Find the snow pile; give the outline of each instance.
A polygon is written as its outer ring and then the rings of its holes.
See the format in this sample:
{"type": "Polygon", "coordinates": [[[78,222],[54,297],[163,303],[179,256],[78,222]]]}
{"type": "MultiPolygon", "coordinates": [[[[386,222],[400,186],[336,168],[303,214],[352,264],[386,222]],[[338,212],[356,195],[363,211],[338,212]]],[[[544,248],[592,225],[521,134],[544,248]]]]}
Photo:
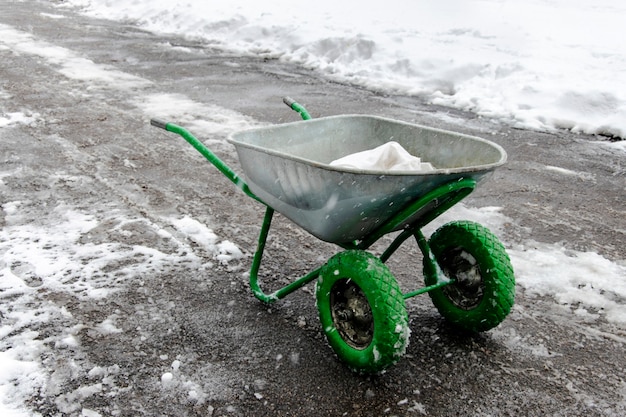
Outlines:
{"type": "Polygon", "coordinates": [[[407,151],[398,143],[394,141],[390,141],[373,149],[355,153],[330,162],[331,166],[358,170],[377,171],[418,171],[425,172],[434,170],[434,167],[429,162],[422,162],[420,158],[411,154],[407,151]]]}
{"type": "Polygon", "coordinates": [[[422,95],[434,103],[468,110],[524,128],[547,130],[562,128],[580,132],[626,138],[626,56],[621,27],[626,16],[626,3],[609,0],[534,0],[523,2],[496,0],[457,0],[444,2],[389,0],[381,8],[379,3],[360,3],[319,0],[311,7],[289,0],[270,0],[266,1],[234,0],[217,4],[200,0],[139,0],[131,2],[123,0],[69,0],[59,7],[79,6],[92,15],[111,19],[132,21],[150,30],[180,34],[240,53],[272,56],[317,70],[337,79],[366,86],[372,89],[422,95]]]}

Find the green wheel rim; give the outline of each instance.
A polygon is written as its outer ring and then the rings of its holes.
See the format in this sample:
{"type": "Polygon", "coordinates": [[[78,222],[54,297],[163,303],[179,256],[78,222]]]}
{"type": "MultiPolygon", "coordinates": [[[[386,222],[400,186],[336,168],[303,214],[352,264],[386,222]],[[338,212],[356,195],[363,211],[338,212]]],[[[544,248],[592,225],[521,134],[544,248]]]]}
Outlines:
{"type": "Polygon", "coordinates": [[[439,272],[433,271],[424,260],[424,273],[426,285],[437,284],[438,275],[442,273],[449,279],[453,279],[455,283],[429,292],[430,297],[441,315],[454,325],[468,331],[477,332],[489,330],[502,322],[510,312],[514,302],[515,292],[515,281],[512,265],[504,247],[497,237],[485,227],[473,222],[461,221],[446,224],[437,230],[430,239],[429,245],[439,267],[439,272]]]}
{"type": "Polygon", "coordinates": [[[332,257],[322,269],[317,284],[316,295],[321,324],[328,341],[339,358],[355,371],[366,373],[377,373],[396,363],[403,355],[409,340],[408,317],[402,293],[394,277],[386,266],[378,258],[364,251],[351,250],[340,253],[332,257]]]}

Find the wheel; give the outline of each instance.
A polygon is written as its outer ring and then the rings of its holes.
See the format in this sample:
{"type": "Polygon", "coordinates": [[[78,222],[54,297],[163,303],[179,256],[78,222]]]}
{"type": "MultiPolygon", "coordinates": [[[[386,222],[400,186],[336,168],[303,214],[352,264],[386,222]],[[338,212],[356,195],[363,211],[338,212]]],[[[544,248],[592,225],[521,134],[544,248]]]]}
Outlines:
{"type": "MultiPolygon", "coordinates": [[[[486,331],[500,324],[509,313],[514,303],[515,283],[513,269],[504,247],[495,235],[486,228],[476,223],[465,221],[447,223],[438,229],[429,240],[429,245],[440,270],[447,278],[456,282],[429,292],[430,297],[441,315],[454,325],[468,331],[475,332],[486,331]]],[[[431,264],[425,258],[424,263],[425,282],[427,286],[437,284],[437,272],[432,270],[431,264]]]]}
{"type": "Polygon", "coordinates": [[[342,252],[332,257],[322,269],[317,282],[316,295],[321,324],[329,343],[339,358],[355,371],[365,373],[377,373],[394,364],[402,357],[408,344],[409,338],[408,318],[402,293],[394,277],[386,266],[378,258],[364,251],[351,250],[342,252]]]}

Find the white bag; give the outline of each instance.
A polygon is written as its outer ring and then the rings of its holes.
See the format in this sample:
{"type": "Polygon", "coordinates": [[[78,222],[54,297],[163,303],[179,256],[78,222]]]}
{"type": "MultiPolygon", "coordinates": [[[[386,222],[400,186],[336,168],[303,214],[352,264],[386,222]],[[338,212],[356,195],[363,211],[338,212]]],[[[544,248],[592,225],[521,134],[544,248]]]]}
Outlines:
{"type": "Polygon", "coordinates": [[[429,162],[422,162],[420,158],[412,155],[407,151],[397,142],[391,141],[373,149],[352,154],[346,156],[331,162],[330,165],[337,167],[363,170],[384,171],[423,171],[421,172],[433,171],[435,168],[429,162]]]}

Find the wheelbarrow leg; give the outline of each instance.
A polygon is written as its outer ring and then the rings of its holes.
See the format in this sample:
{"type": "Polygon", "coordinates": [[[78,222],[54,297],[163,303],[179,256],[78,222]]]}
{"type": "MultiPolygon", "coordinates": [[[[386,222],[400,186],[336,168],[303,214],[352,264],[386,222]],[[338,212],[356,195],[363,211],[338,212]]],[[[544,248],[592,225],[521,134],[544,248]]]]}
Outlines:
{"type": "Polygon", "coordinates": [[[257,248],[253,260],[250,272],[250,286],[253,293],[259,300],[269,303],[276,300],[272,297],[267,295],[262,291],[258,282],[258,274],[266,243],[267,238],[273,217],[274,211],[271,207],[267,206],[263,223],[259,237],[257,248]]]}
{"type": "Polygon", "coordinates": [[[250,272],[250,286],[254,296],[263,302],[268,303],[272,303],[280,299],[302,287],[317,278],[319,274],[320,268],[315,269],[304,276],[271,294],[266,294],[260,287],[258,280],[258,275],[269,231],[274,213],[274,209],[268,206],[267,207],[256,250],[250,272]]]}

